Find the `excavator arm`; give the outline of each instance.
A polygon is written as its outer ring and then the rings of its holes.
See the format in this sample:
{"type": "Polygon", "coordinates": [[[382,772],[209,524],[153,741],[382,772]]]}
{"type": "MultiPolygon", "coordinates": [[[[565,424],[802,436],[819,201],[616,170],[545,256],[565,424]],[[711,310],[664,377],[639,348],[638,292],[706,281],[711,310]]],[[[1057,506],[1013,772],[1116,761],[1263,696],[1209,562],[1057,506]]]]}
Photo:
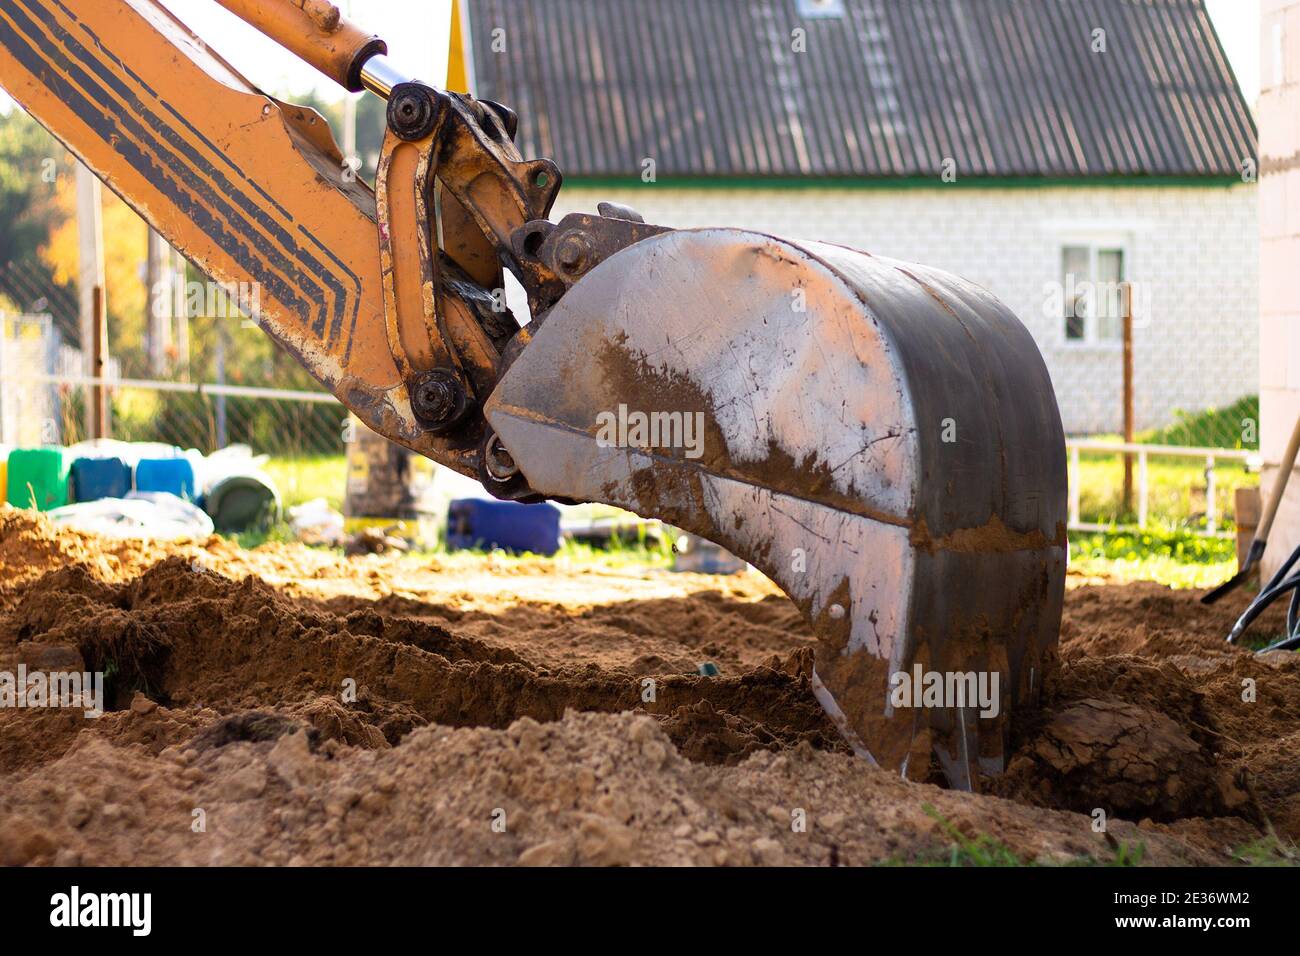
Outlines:
{"type": "Polygon", "coordinates": [[[522,264],[509,247],[514,232],[532,220],[544,220],[560,184],[559,171],[548,161],[523,162],[505,130],[514,118],[502,108],[399,79],[384,59],[385,44],[338,17],[327,4],[226,0],[224,5],[287,44],[352,90],[365,83],[390,98],[392,123],[384,144],[376,194],[346,164],[322,116],[263,94],[154,0],[7,0],[0,10],[0,78],[11,95],[202,271],[220,283],[256,291],[254,319],[369,427],[462,473],[478,477],[484,433],[480,411],[499,374],[502,350],[518,329],[503,304],[500,262],[509,262],[539,304],[556,280],[532,257],[522,264]]]}
{"type": "Polygon", "coordinates": [[[600,501],[662,519],[731,548],[783,586],[820,639],[810,687],[857,754],[919,778],[939,767],[953,785],[969,789],[1002,767],[1010,711],[1034,703],[1056,644],[1065,567],[1065,465],[1060,419],[1041,355],[1019,320],[986,292],[951,275],[842,248],[729,229],[670,231],[612,203],[554,224],[547,219],[562,181],[554,162],[523,158],[513,144],[516,118],[506,107],[411,80],[392,67],[382,40],[346,21],[328,0],[215,0],[351,91],[365,89],[388,100],[387,128],[374,190],[354,176],[320,115],[261,93],[155,0],[0,0],[0,85],[190,260],[217,282],[257,289],[253,318],[371,429],[481,482],[498,498],[600,501]],[[503,271],[511,271],[527,292],[532,321],[521,328],[504,306],[503,271]],[[935,676],[957,696],[912,697],[935,676]]]}

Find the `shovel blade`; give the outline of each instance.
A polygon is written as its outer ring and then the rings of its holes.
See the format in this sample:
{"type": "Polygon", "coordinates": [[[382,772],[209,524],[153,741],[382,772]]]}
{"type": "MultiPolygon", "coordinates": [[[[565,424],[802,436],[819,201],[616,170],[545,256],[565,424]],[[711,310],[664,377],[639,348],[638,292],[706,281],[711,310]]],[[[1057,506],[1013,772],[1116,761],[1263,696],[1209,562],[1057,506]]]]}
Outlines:
{"type": "Polygon", "coordinates": [[[1045,669],[1053,665],[1064,586],[1066,493],[1063,432],[1048,375],[1031,336],[1007,309],[979,288],[944,273],[823,244],[795,243],[736,229],[667,232],[622,250],[581,279],[546,316],[487,403],[486,416],[533,489],[547,495],[609,503],[713,540],[754,565],[783,588],[811,623],[818,640],[812,691],[858,755],[922,779],[936,762],[953,786],[972,790],[980,774],[1002,770],[1009,714],[1037,699],[1045,669]]]}

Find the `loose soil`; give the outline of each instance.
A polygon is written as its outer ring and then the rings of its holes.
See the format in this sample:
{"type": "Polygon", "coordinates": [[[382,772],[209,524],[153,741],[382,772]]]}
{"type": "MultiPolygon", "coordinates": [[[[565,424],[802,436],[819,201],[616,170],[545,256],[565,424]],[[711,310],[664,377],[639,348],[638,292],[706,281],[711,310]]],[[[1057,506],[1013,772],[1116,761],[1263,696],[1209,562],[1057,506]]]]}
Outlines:
{"type": "MultiPolygon", "coordinates": [[[[809,687],[812,638],[796,611],[772,584],[754,573],[725,578],[464,556],[341,556],[291,544],[242,550],[222,539],[165,545],[111,540],[54,529],[39,515],[0,509],[0,671],[92,669],[108,675],[107,713],[88,720],[79,709],[0,709],[0,864],[862,864],[949,860],[953,845],[1003,849],[1024,862],[1198,864],[1287,859],[1300,835],[1300,660],[1288,652],[1257,656],[1222,643],[1246,597],[1203,609],[1198,595],[1144,583],[1077,586],[1067,594],[1059,670],[1045,685],[1041,710],[1015,714],[1010,767],[975,795],[904,780],[852,756],[814,701],[809,687]],[[721,674],[698,676],[707,661],[721,674]]],[[[1277,613],[1261,621],[1261,633],[1283,626],[1277,613]]]]}

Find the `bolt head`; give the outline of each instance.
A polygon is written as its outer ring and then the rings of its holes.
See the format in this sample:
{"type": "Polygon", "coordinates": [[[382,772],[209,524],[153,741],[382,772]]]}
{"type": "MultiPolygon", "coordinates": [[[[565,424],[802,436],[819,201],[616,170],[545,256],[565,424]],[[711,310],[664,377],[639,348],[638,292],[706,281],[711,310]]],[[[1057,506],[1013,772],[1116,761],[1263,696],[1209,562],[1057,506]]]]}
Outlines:
{"type": "Polygon", "coordinates": [[[419,374],[410,384],[408,389],[413,412],[420,421],[430,428],[446,427],[457,422],[468,406],[465,391],[453,373],[442,368],[419,374]]]}
{"type": "Polygon", "coordinates": [[[556,249],[555,255],[557,263],[567,271],[580,271],[585,264],[588,252],[587,242],[580,236],[573,233],[562,238],[556,249]]]}

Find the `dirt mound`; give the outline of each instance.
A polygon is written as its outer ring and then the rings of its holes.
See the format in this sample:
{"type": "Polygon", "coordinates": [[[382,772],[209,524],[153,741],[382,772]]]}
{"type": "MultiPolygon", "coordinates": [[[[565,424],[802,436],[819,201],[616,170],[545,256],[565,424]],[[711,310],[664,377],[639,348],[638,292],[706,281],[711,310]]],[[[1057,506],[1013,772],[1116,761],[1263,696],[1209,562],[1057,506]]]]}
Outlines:
{"type": "MultiPolygon", "coordinates": [[[[755,740],[774,746],[805,740],[838,749],[840,739],[810,694],[810,666],[761,667],[734,678],[673,674],[638,679],[616,669],[535,666],[510,649],[455,635],[441,626],[414,618],[387,618],[362,609],[342,616],[305,609],[254,577],[233,582],[183,557],[169,557],[144,572],[139,578],[115,587],[96,582],[83,567],[64,567],[39,579],[26,590],[0,628],[19,648],[75,648],[86,667],[109,674],[106,696],[110,711],[126,708],[135,694],[178,708],[211,707],[221,712],[270,707],[315,708],[314,724],[338,719],[322,712],[322,701],[348,700],[347,719],[361,726],[342,736],[350,742],[374,739],[371,729],[392,745],[413,728],[427,723],[500,728],[523,716],[544,721],[557,720],[569,709],[615,712],[638,709],[664,715],[703,701],[751,728],[744,740],[719,735],[706,750],[722,761],[753,750],[755,740]]],[[[684,740],[700,728],[677,720],[684,740]]]]}
{"type": "MultiPolygon", "coordinates": [[[[1224,641],[1247,602],[1242,591],[1210,607],[1199,603],[1200,592],[1176,591],[1151,582],[1133,582],[1121,585],[1077,588],[1070,591],[1061,633],[1062,650],[1095,655],[1130,654],[1164,659],[1186,656],[1216,657],[1235,653],[1224,641]]],[[[1259,618],[1253,629],[1260,634],[1284,631],[1285,601],[1259,618]]]]}
{"type": "Polygon", "coordinates": [[[75,709],[0,710],[0,863],[553,863],[852,864],[930,857],[962,838],[991,837],[1023,860],[1111,859],[1120,847],[1142,845],[1148,863],[1224,862],[1226,851],[1258,842],[1271,825],[1286,840],[1300,838],[1300,673],[1293,657],[1264,660],[1221,645],[1233,608],[1200,617],[1194,596],[1144,585],[1078,589],[1068,594],[1060,669],[1045,686],[1041,711],[1016,715],[1010,767],[981,795],[955,793],[878,771],[850,754],[811,695],[811,636],[789,602],[757,575],[727,579],[500,562],[490,558],[340,557],[284,544],[245,553],[218,539],[164,546],[112,542],[60,532],[26,514],[0,509],[0,662],[104,672],[107,714],[89,721],[75,709]],[[1094,832],[1092,812],[1101,807],[1108,832],[1094,832]],[[695,673],[705,660],[720,666],[720,677],[695,673]]]}
{"type": "MultiPolygon", "coordinates": [[[[0,863],[281,864],[773,864],[852,865],[931,854],[951,840],[946,828],[1000,840],[1027,860],[1060,861],[1112,854],[1104,838],[1081,826],[1076,816],[911,783],[866,767],[850,755],[823,753],[805,745],[780,752],[759,751],[735,768],[694,763],[680,755],[657,722],[647,716],[568,713],[556,722],[516,721],[503,730],[430,726],[415,731],[396,749],[353,748],[268,722],[266,715],[242,718],[237,732],[169,749],[148,761],[95,735],[1,795],[0,863]]],[[[1214,854],[1166,833],[1116,822],[1112,837],[1147,849],[1146,859],[1158,862],[1209,862],[1214,854]]],[[[166,719],[157,712],[134,720],[166,719]]]]}

